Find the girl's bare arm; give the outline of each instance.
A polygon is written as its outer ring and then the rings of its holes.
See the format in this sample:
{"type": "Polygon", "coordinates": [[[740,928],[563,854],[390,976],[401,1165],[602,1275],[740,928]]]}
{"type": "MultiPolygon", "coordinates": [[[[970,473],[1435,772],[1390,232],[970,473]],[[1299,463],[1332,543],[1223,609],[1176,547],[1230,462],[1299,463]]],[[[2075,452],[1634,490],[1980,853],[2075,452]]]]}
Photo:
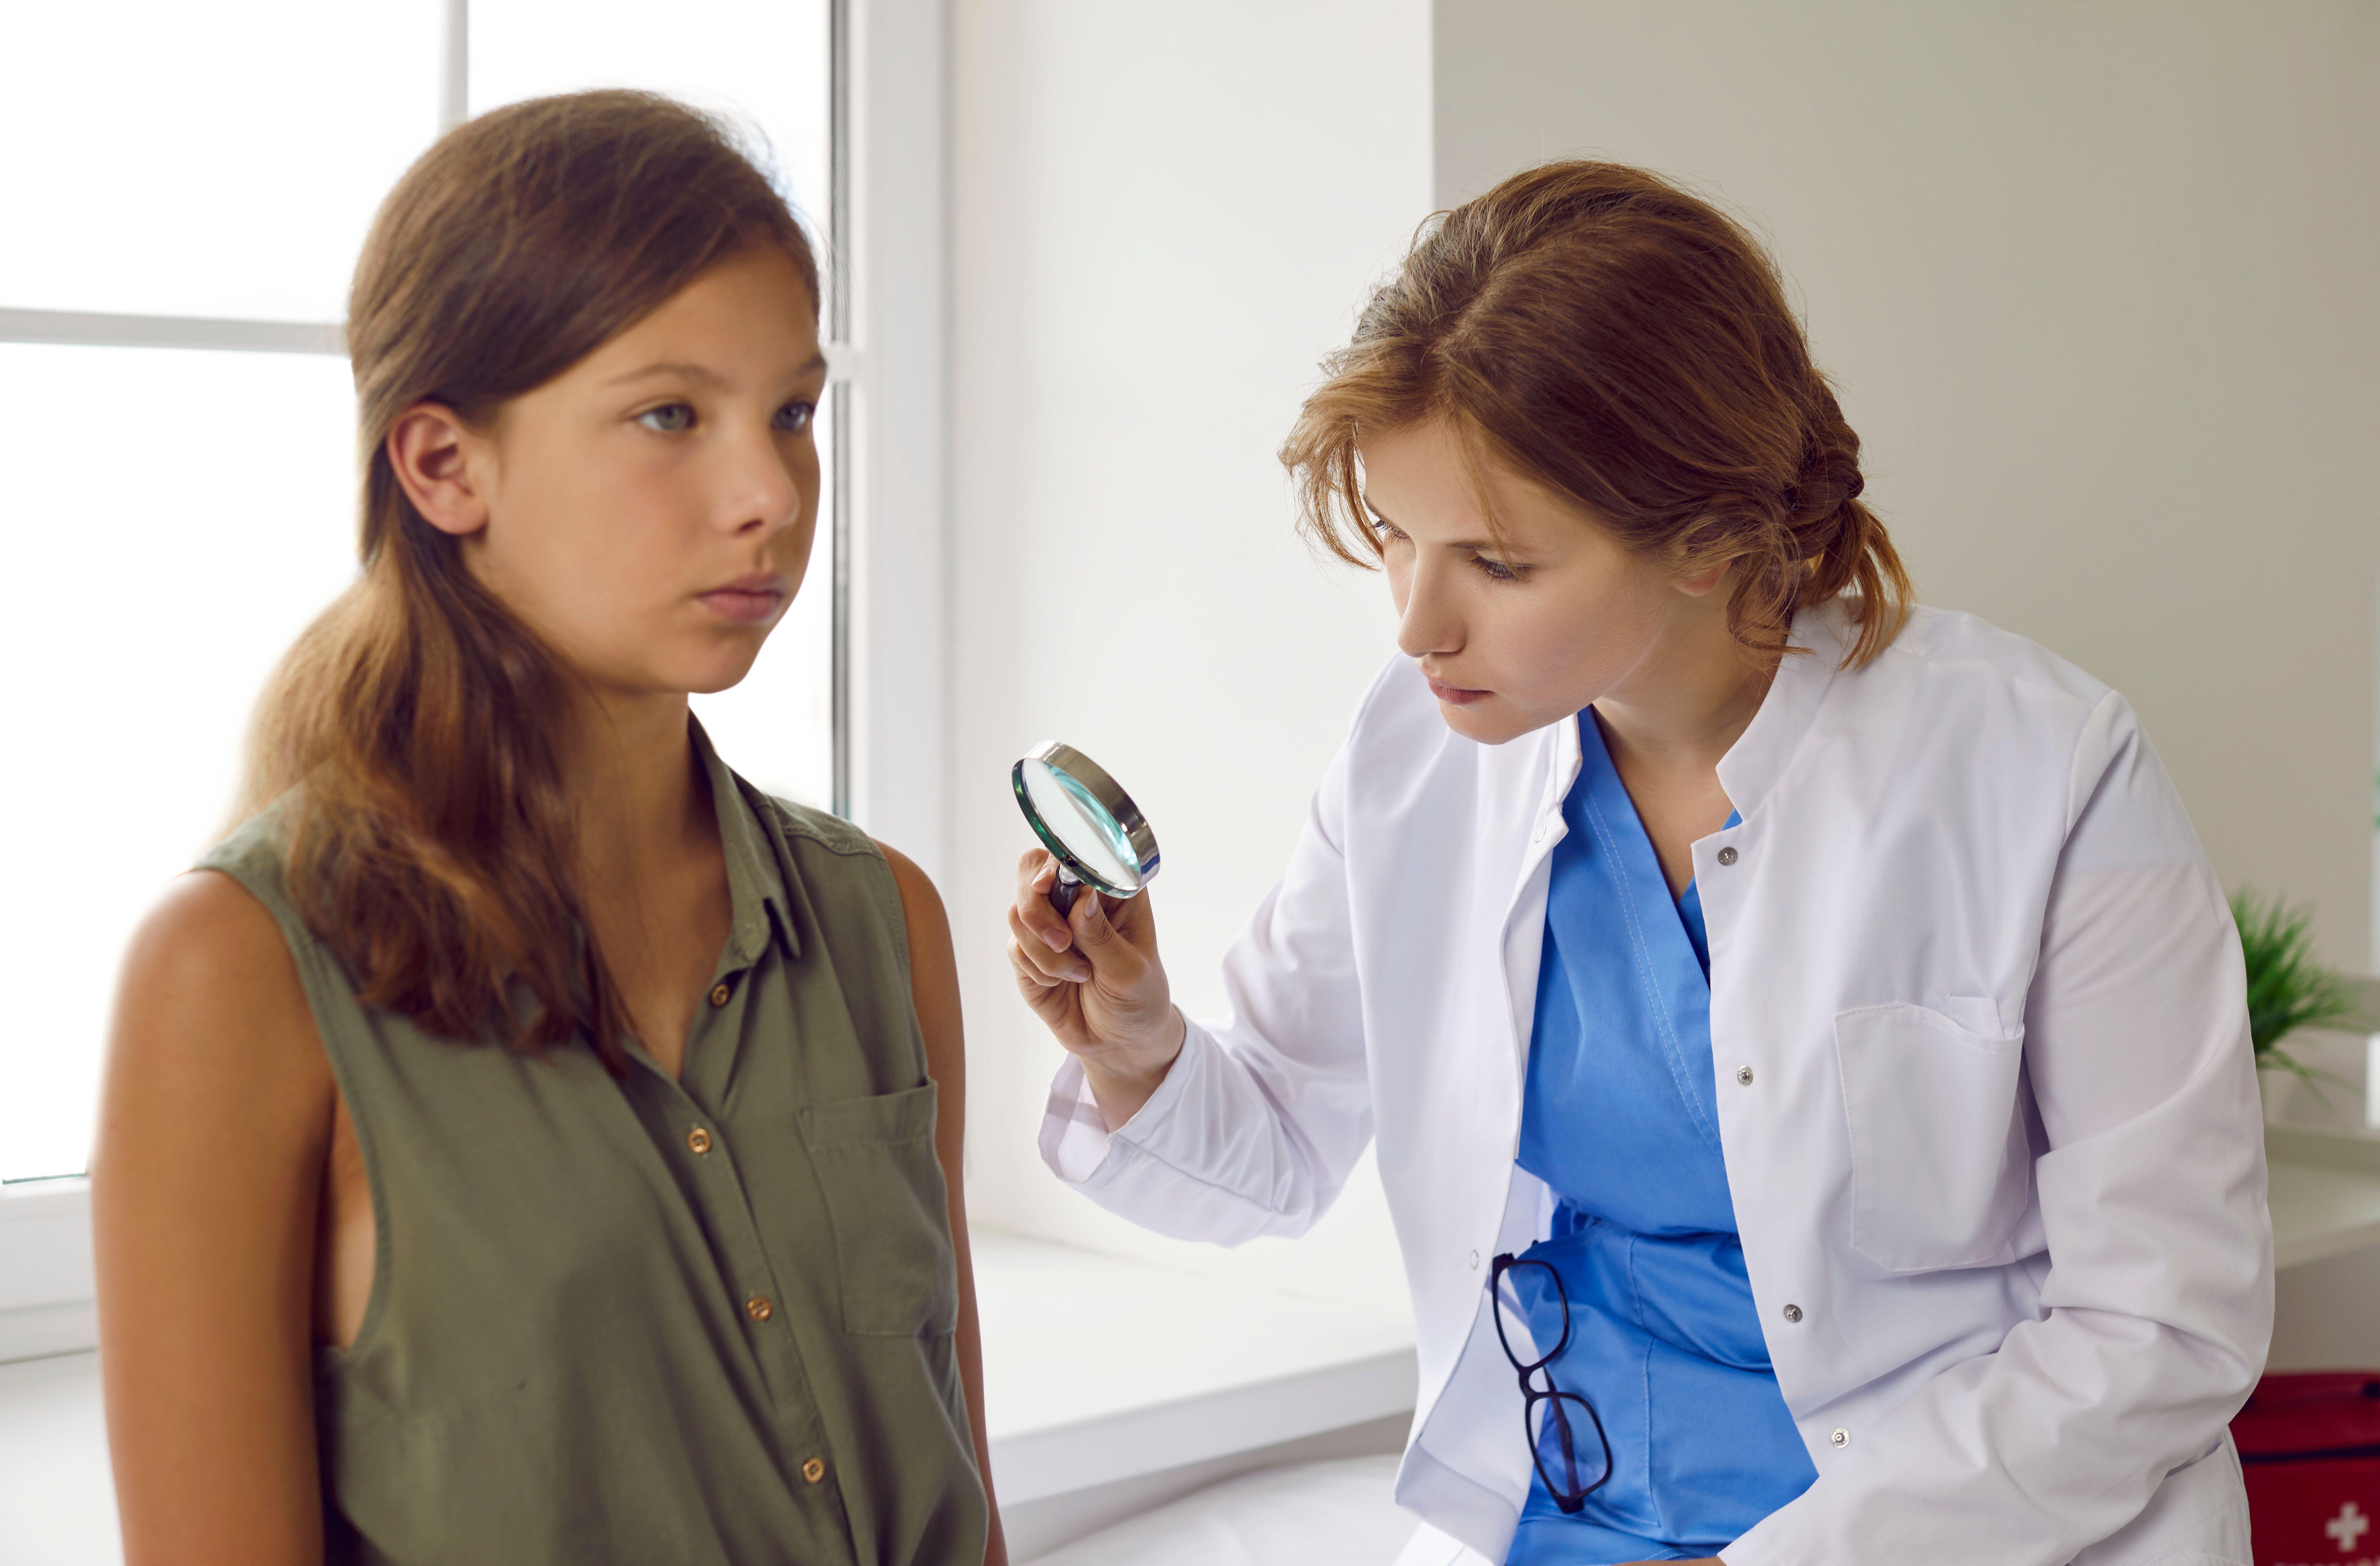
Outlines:
{"type": "Polygon", "coordinates": [[[293,960],[271,914],[230,877],[204,871],[177,881],[132,940],[114,1011],[92,1179],[103,1375],[127,1566],[170,1560],[193,1566],[313,1566],[323,1555],[311,1392],[317,1212],[336,1092],[293,960]]]}
{"type": "Polygon", "coordinates": [[[929,1073],[937,1086],[937,1149],[949,1193],[950,1222],[956,1258],[960,1304],[957,1348],[978,1461],[990,1511],[986,1566],[1007,1566],[1007,1558],[991,1477],[984,1410],[981,1340],[964,1198],[965,1050],[956,965],[946,911],[929,878],[909,860],[889,848],[884,850],[902,893],[911,954],[913,998],[925,1041],[929,1073]]]}

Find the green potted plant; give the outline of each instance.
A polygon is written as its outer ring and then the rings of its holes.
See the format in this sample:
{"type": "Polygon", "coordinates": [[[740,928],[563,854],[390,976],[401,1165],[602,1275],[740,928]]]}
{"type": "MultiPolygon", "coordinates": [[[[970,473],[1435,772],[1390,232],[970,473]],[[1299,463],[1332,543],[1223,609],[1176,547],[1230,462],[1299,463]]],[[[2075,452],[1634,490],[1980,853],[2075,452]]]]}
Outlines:
{"type": "Polygon", "coordinates": [[[2311,906],[2291,906],[2281,898],[2264,899],[2244,887],[2231,896],[2230,904],[2239,931],[2245,966],[2252,1047],[2258,1071],[2284,1070],[2305,1081],[2319,1100],[2321,1079],[2350,1088],[2354,1085],[2312,1067],[2282,1046],[2284,1039],[2301,1030],[2360,1031],[2380,1026],[2361,1010],[2361,984],[2319,963],[2313,956],[2310,933],[2311,906]]]}

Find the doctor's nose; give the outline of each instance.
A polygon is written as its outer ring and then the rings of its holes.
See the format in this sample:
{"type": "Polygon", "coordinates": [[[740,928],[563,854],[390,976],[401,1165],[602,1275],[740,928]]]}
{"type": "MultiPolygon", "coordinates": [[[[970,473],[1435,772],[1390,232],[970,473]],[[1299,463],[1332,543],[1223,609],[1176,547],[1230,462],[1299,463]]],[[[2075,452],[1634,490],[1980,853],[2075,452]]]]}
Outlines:
{"type": "Polygon", "coordinates": [[[1397,595],[1399,614],[1398,646],[1406,656],[1416,658],[1434,654],[1446,655],[1460,651],[1465,641],[1461,619],[1425,572],[1415,570],[1397,595]]]}

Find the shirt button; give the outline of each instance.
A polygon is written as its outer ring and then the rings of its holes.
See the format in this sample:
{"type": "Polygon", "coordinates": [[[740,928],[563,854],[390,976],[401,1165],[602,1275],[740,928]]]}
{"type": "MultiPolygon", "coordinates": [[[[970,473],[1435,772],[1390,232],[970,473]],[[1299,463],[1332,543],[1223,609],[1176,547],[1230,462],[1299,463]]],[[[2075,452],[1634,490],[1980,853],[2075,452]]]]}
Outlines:
{"type": "Polygon", "coordinates": [[[1782,1315],[1787,1322],[1797,1324],[1803,1320],[1803,1313],[1801,1307],[1794,1303],[1788,1303],[1782,1307],[1782,1315]]]}
{"type": "Polygon", "coordinates": [[[704,1128],[697,1127],[689,1132],[686,1138],[686,1144],[691,1153],[698,1156],[707,1154],[712,1144],[711,1134],[704,1128]]]}
{"type": "Polygon", "coordinates": [[[1739,857],[1738,850],[1732,846],[1720,848],[1716,856],[1718,863],[1723,866],[1730,866],[1737,863],[1739,857]]]}
{"type": "Polygon", "coordinates": [[[745,1306],[747,1315],[756,1322],[764,1322],[770,1319],[773,1313],[772,1303],[767,1297],[756,1295],[747,1301],[745,1306]]]}
{"type": "Polygon", "coordinates": [[[1752,1084],[1755,1079],[1753,1069],[1748,1066],[1740,1067],[1734,1077],[1739,1084],[1748,1086],[1752,1084]]]}
{"type": "Polygon", "coordinates": [[[722,981],[710,991],[709,997],[710,1003],[714,1009],[723,1007],[730,998],[732,993],[731,985],[722,981]]]}
{"type": "Polygon", "coordinates": [[[1843,1428],[1838,1427],[1831,1432],[1829,1438],[1832,1445],[1840,1449],[1847,1446],[1850,1439],[1849,1432],[1843,1428]]]}
{"type": "Polygon", "coordinates": [[[801,1473],[807,1482],[814,1485],[821,1481],[824,1475],[826,1465],[820,1458],[811,1457],[802,1464],[801,1473]]]}
{"type": "Polygon", "coordinates": [[[1468,1254],[1468,1266],[1471,1270],[1476,1270],[1480,1263],[1479,1252],[1473,1250],[1468,1254]]]}

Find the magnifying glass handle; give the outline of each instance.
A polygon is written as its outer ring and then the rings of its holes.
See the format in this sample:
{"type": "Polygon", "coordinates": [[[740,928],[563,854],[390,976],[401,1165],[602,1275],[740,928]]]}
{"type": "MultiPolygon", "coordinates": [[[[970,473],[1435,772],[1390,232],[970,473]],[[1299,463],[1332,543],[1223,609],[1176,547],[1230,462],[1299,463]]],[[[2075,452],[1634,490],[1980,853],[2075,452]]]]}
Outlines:
{"type": "Polygon", "coordinates": [[[1056,880],[1048,895],[1051,905],[1062,915],[1068,915],[1076,899],[1083,889],[1083,885],[1061,866],[1056,880]]]}

